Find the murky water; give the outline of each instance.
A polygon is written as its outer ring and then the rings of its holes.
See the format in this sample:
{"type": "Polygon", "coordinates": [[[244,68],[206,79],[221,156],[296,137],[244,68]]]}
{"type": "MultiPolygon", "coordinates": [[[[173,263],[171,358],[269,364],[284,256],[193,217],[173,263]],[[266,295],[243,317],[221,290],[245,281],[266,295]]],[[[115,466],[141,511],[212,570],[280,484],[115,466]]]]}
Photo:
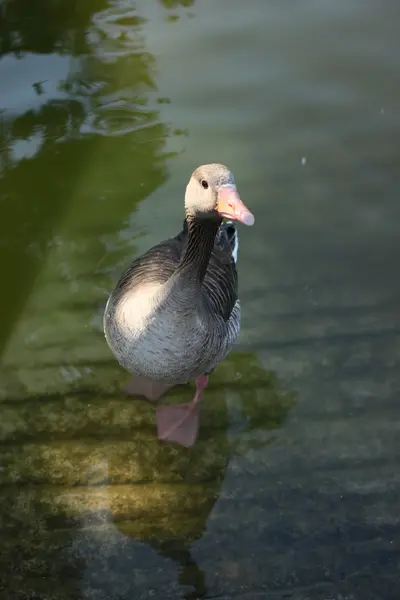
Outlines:
{"type": "MultiPolygon", "coordinates": [[[[399,151],[400,119],[400,4],[394,0],[303,0],[292,5],[275,0],[164,1],[91,0],[86,2],[9,0],[0,4],[0,210],[1,314],[0,525],[0,599],[121,600],[196,598],[398,600],[400,585],[400,408],[400,282],[397,263],[400,254],[399,151]],[[201,162],[224,161],[233,170],[242,197],[257,217],[253,229],[241,228],[239,269],[243,316],[240,345],[216,371],[203,404],[200,441],[192,451],[157,444],[152,408],[119,393],[127,375],[112,359],[101,330],[102,310],[117,276],[135,254],[177,231],[182,221],[184,187],[192,170],[201,162]]],[[[192,391],[188,388],[173,393],[186,398],[192,391]]]]}

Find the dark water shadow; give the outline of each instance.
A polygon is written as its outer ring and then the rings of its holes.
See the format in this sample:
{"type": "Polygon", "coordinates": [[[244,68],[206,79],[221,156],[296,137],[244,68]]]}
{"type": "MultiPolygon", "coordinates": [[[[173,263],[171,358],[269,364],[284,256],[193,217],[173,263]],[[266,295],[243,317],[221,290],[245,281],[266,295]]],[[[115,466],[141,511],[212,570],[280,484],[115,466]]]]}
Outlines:
{"type": "MultiPolygon", "coordinates": [[[[192,545],[203,536],[210,515],[219,497],[230,459],[236,452],[245,453],[257,438],[257,445],[269,445],[295,402],[294,395],[283,388],[272,374],[263,369],[254,353],[241,351],[232,353],[216,370],[202,408],[199,441],[191,451],[157,441],[153,407],[143,401],[126,398],[117,392],[81,391],[77,386],[74,392],[40,399],[26,397],[4,407],[0,452],[1,471],[0,478],[2,548],[0,554],[0,565],[12,560],[16,567],[12,572],[2,569],[0,579],[4,590],[9,594],[14,589],[42,591],[44,597],[71,598],[86,597],[98,584],[109,598],[145,597],[151,587],[162,589],[172,584],[171,593],[184,593],[187,598],[206,597],[205,576],[191,554],[192,545]],[[151,573],[143,544],[170,560],[178,568],[178,582],[151,573]],[[235,406],[233,418],[228,416],[227,403],[235,406]],[[117,581],[125,591],[116,593],[117,581]]],[[[179,401],[193,392],[186,386],[171,396],[170,401],[179,401]]],[[[122,383],[125,374],[113,362],[122,383]]]]}

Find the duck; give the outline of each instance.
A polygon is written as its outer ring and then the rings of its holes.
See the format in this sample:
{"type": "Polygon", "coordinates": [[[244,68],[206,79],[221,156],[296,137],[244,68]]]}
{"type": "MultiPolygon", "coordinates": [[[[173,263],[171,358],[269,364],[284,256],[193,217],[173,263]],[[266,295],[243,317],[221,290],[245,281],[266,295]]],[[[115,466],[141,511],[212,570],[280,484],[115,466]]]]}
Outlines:
{"type": "Polygon", "coordinates": [[[195,444],[199,429],[199,404],[213,371],[232,349],[239,335],[241,307],[238,295],[238,276],[236,267],[238,248],[237,222],[252,227],[255,217],[240,198],[232,172],[224,164],[212,163],[200,166],[192,174],[186,187],[185,200],[185,216],[181,231],[175,236],[162,241],[134,259],[121,275],[106,304],[103,321],[105,338],[112,353],[120,365],[133,375],[124,392],[134,396],[140,396],[151,402],[156,402],[173,387],[193,381],[197,390],[189,403],[162,405],[155,408],[158,440],[174,443],[189,448],[195,444]]]}

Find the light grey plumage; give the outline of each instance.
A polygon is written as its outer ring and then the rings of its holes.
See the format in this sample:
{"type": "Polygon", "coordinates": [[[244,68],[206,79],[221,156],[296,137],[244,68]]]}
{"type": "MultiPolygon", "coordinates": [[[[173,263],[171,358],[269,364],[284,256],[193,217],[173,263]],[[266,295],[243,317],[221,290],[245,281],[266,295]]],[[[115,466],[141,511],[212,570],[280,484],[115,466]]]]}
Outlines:
{"type": "Polygon", "coordinates": [[[240,303],[238,299],[236,261],[233,256],[237,251],[237,232],[233,223],[222,223],[222,216],[216,212],[217,192],[222,186],[234,187],[233,175],[222,165],[214,164],[201,167],[194,172],[187,188],[185,204],[186,216],[182,230],[178,235],[162,242],[134,260],[123,274],[109,298],[104,315],[104,329],[107,341],[119,363],[131,373],[157,381],[169,383],[185,382],[212,371],[231,349],[237,338],[240,328],[240,303]]]}

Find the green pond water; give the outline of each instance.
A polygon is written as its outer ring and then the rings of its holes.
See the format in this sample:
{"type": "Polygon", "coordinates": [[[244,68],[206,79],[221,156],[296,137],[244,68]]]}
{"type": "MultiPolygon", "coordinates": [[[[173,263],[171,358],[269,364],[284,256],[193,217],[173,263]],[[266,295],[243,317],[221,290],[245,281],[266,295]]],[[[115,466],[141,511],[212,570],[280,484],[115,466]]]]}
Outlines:
{"type": "MultiPolygon", "coordinates": [[[[397,0],[248,0],[58,0],[1,0],[0,5],[0,421],[0,600],[140,600],[145,599],[398,600],[400,593],[400,235],[400,5],[397,0]],[[102,315],[107,297],[122,270],[135,255],[178,231],[182,224],[184,188],[193,169],[203,162],[225,162],[234,173],[240,194],[257,219],[253,228],[240,227],[239,276],[243,326],[238,345],[212,376],[201,410],[200,439],[192,450],[157,443],[153,407],[120,393],[128,376],[113,359],[102,334],[102,315]]],[[[188,400],[194,391],[191,385],[171,392],[171,400],[188,400]]]]}

